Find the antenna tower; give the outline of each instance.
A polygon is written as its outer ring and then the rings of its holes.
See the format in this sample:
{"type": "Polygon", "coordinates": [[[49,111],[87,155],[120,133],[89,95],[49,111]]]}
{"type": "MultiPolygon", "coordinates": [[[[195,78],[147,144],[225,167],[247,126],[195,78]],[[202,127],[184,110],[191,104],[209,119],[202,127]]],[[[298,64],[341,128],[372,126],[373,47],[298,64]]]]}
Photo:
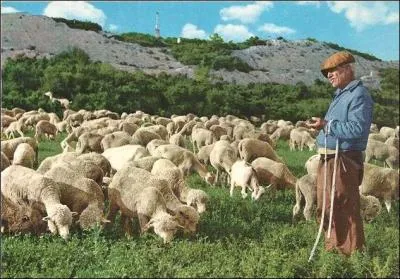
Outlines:
{"type": "Polygon", "coordinates": [[[159,12],[156,12],[156,21],[155,30],[155,34],[156,38],[160,38],[160,34],[159,21],[159,12]]]}

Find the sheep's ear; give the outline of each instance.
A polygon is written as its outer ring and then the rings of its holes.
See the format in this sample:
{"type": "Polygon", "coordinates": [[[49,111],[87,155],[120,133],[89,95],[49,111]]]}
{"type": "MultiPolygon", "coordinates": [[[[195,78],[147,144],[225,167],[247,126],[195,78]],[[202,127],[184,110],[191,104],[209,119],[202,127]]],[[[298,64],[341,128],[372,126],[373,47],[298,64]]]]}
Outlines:
{"type": "Polygon", "coordinates": [[[76,212],[71,212],[72,216],[75,216],[79,214],[76,212]]]}
{"type": "Polygon", "coordinates": [[[44,221],[50,221],[50,217],[48,216],[44,217],[41,219],[44,221]]]}

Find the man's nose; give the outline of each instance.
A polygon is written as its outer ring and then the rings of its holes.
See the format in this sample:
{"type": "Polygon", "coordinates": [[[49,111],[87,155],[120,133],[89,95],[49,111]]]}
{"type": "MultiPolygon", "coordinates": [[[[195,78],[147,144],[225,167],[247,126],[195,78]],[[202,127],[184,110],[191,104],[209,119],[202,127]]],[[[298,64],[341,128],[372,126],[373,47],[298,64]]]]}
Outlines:
{"type": "Polygon", "coordinates": [[[329,78],[333,76],[333,73],[332,72],[328,72],[327,78],[328,77],[329,78]]]}

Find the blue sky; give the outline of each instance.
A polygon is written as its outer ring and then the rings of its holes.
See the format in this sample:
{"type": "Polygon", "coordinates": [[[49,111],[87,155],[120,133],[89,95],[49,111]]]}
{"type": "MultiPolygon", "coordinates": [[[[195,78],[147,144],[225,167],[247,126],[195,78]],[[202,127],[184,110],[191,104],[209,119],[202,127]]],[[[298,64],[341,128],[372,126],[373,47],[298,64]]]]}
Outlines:
{"type": "Polygon", "coordinates": [[[1,13],[20,12],[26,12],[33,15],[44,15],[52,17],[62,17],[70,19],[88,20],[100,24],[104,30],[117,33],[136,32],[154,34],[156,12],[159,12],[159,22],[162,37],[179,37],[208,39],[211,34],[217,33],[227,41],[241,42],[252,36],[257,36],[262,39],[272,39],[281,36],[290,40],[298,40],[310,37],[321,41],[332,42],[344,47],[356,50],[374,55],[384,60],[399,60],[399,1],[393,1],[287,1],[169,1],[21,1],[1,1],[1,13]]]}

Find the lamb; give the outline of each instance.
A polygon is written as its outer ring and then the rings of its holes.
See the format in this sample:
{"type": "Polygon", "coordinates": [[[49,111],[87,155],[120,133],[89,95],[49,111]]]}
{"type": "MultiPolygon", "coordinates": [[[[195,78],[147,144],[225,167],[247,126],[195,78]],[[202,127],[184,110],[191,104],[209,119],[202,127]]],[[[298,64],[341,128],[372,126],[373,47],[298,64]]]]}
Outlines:
{"type": "Polygon", "coordinates": [[[34,149],[27,143],[20,143],[15,150],[13,158],[14,158],[12,164],[15,165],[19,165],[27,167],[33,169],[34,165],[36,161],[36,155],[34,149]]]}
{"type": "Polygon", "coordinates": [[[100,144],[103,150],[113,147],[124,146],[122,145],[132,144],[133,139],[132,138],[127,132],[121,131],[116,131],[103,137],[100,144]]]}
{"type": "Polygon", "coordinates": [[[242,191],[241,191],[243,199],[247,197],[246,188],[248,188],[253,191],[252,196],[251,194],[252,199],[257,200],[259,199],[261,195],[265,192],[265,188],[259,185],[257,178],[256,172],[255,171],[250,164],[243,160],[238,160],[232,165],[231,172],[231,177],[230,194],[231,198],[233,196],[233,192],[235,185],[242,187],[242,191]]]}
{"type": "Polygon", "coordinates": [[[183,227],[178,222],[178,217],[171,215],[172,212],[167,209],[166,201],[161,192],[157,188],[151,185],[163,184],[168,186],[165,181],[149,176],[149,172],[145,170],[137,168],[128,165],[116,173],[108,188],[108,196],[110,200],[110,207],[107,219],[113,223],[117,212],[121,210],[121,221],[124,225],[124,230],[128,235],[132,235],[132,229],[131,218],[138,217],[141,233],[143,233],[151,227],[153,227],[156,234],[163,238],[164,243],[170,242],[173,238],[178,229],[183,227]]]}
{"type": "Polygon", "coordinates": [[[384,165],[388,165],[391,169],[398,168],[399,166],[399,153],[398,149],[392,146],[389,146],[382,142],[370,139],[368,141],[365,153],[366,154],[365,158],[365,162],[368,163],[371,159],[375,159],[380,160],[384,162],[384,165]]]}
{"type": "MultiPolygon", "coordinates": [[[[312,216],[313,208],[315,207],[317,194],[316,191],[317,188],[316,183],[316,174],[307,174],[302,177],[296,182],[296,203],[293,209],[293,222],[297,221],[300,212],[302,200],[304,196],[305,202],[305,207],[303,212],[304,216],[307,221],[311,220],[312,216]]],[[[381,208],[379,201],[376,197],[368,195],[367,196],[360,193],[360,213],[365,222],[370,222],[376,217],[380,214],[381,208]]]]}
{"type": "MultiPolygon", "coordinates": [[[[219,172],[226,172],[228,179],[230,174],[232,166],[238,159],[236,151],[230,144],[228,141],[220,140],[215,143],[213,148],[210,154],[210,161],[211,165],[215,168],[217,172],[216,176],[215,183],[218,183],[219,177],[219,172]]],[[[226,182],[229,183],[229,180],[226,182]]]]}
{"type": "Polygon", "coordinates": [[[34,136],[36,140],[40,141],[43,134],[49,139],[55,139],[58,133],[58,130],[56,126],[48,121],[49,120],[42,120],[38,121],[35,127],[35,134],[34,136]]]}
{"type": "Polygon", "coordinates": [[[5,153],[1,151],[1,171],[2,171],[7,168],[7,167],[11,165],[10,160],[8,158],[5,154],[5,153]]]}
{"type": "Polygon", "coordinates": [[[31,233],[36,235],[40,235],[46,232],[47,228],[47,223],[42,220],[44,216],[45,209],[43,204],[39,203],[18,204],[13,202],[9,199],[5,197],[1,193],[1,233],[31,233]]]}
{"type": "Polygon", "coordinates": [[[206,209],[206,204],[209,198],[207,194],[203,190],[197,189],[192,189],[186,185],[184,179],[180,170],[176,167],[174,163],[167,159],[158,159],[154,164],[151,173],[161,178],[166,179],[171,189],[178,199],[182,202],[186,204],[195,208],[199,214],[203,213],[206,209]]]}
{"type": "Polygon", "coordinates": [[[245,138],[239,142],[238,147],[240,158],[250,163],[251,162],[255,159],[259,157],[266,157],[271,159],[277,162],[279,162],[283,163],[282,159],[277,155],[271,146],[266,142],[260,140],[249,138],[245,138]]]}
{"type": "Polygon", "coordinates": [[[390,212],[392,199],[399,200],[399,175],[398,171],[386,168],[379,167],[368,163],[364,163],[364,174],[362,182],[360,186],[360,193],[364,195],[372,195],[380,199],[383,199],[386,207],[387,211],[390,212]]]}
{"type": "Polygon", "coordinates": [[[62,238],[68,239],[69,235],[69,229],[72,223],[72,217],[77,214],[71,211],[66,205],[61,204],[60,199],[60,192],[55,181],[42,175],[31,169],[16,165],[13,165],[1,172],[1,193],[15,203],[21,203],[25,201],[34,202],[42,202],[46,208],[47,216],[42,219],[48,222],[48,227],[53,234],[59,233],[62,238]]]}
{"type": "Polygon", "coordinates": [[[316,145],[315,144],[315,140],[309,133],[306,128],[300,127],[299,128],[295,128],[291,130],[290,135],[290,140],[289,142],[290,150],[295,150],[296,145],[298,146],[301,151],[303,151],[304,145],[308,146],[310,151],[314,149],[316,145]]]}
{"type": "Polygon", "coordinates": [[[141,145],[133,144],[125,145],[117,147],[113,147],[106,150],[101,154],[110,162],[112,169],[117,171],[121,169],[128,161],[133,161],[150,155],[147,149],[141,145]]]}
{"type": "Polygon", "coordinates": [[[172,144],[162,145],[156,148],[153,156],[165,158],[171,160],[175,165],[179,167],[181,171],[184,176],[188,174],[193,170],[197,172],[208,184],[213,184],[214,180],[215,180],[215,176],[209,172],[205,166],[200,163],[193,153],[186,149],[172,144]]]}
{"type": "Polygon", "coordinates": [[[295,186],[297,179],[290,171],[286,165],[275,161],[265,157],[260,157],[256,159],[251,163],[254,169],[265,169],[271,173],[276,177],[273,184],[277,189],[281,189],[286,187],[288,184],[291,188],[295,188],[295,186]]]}

